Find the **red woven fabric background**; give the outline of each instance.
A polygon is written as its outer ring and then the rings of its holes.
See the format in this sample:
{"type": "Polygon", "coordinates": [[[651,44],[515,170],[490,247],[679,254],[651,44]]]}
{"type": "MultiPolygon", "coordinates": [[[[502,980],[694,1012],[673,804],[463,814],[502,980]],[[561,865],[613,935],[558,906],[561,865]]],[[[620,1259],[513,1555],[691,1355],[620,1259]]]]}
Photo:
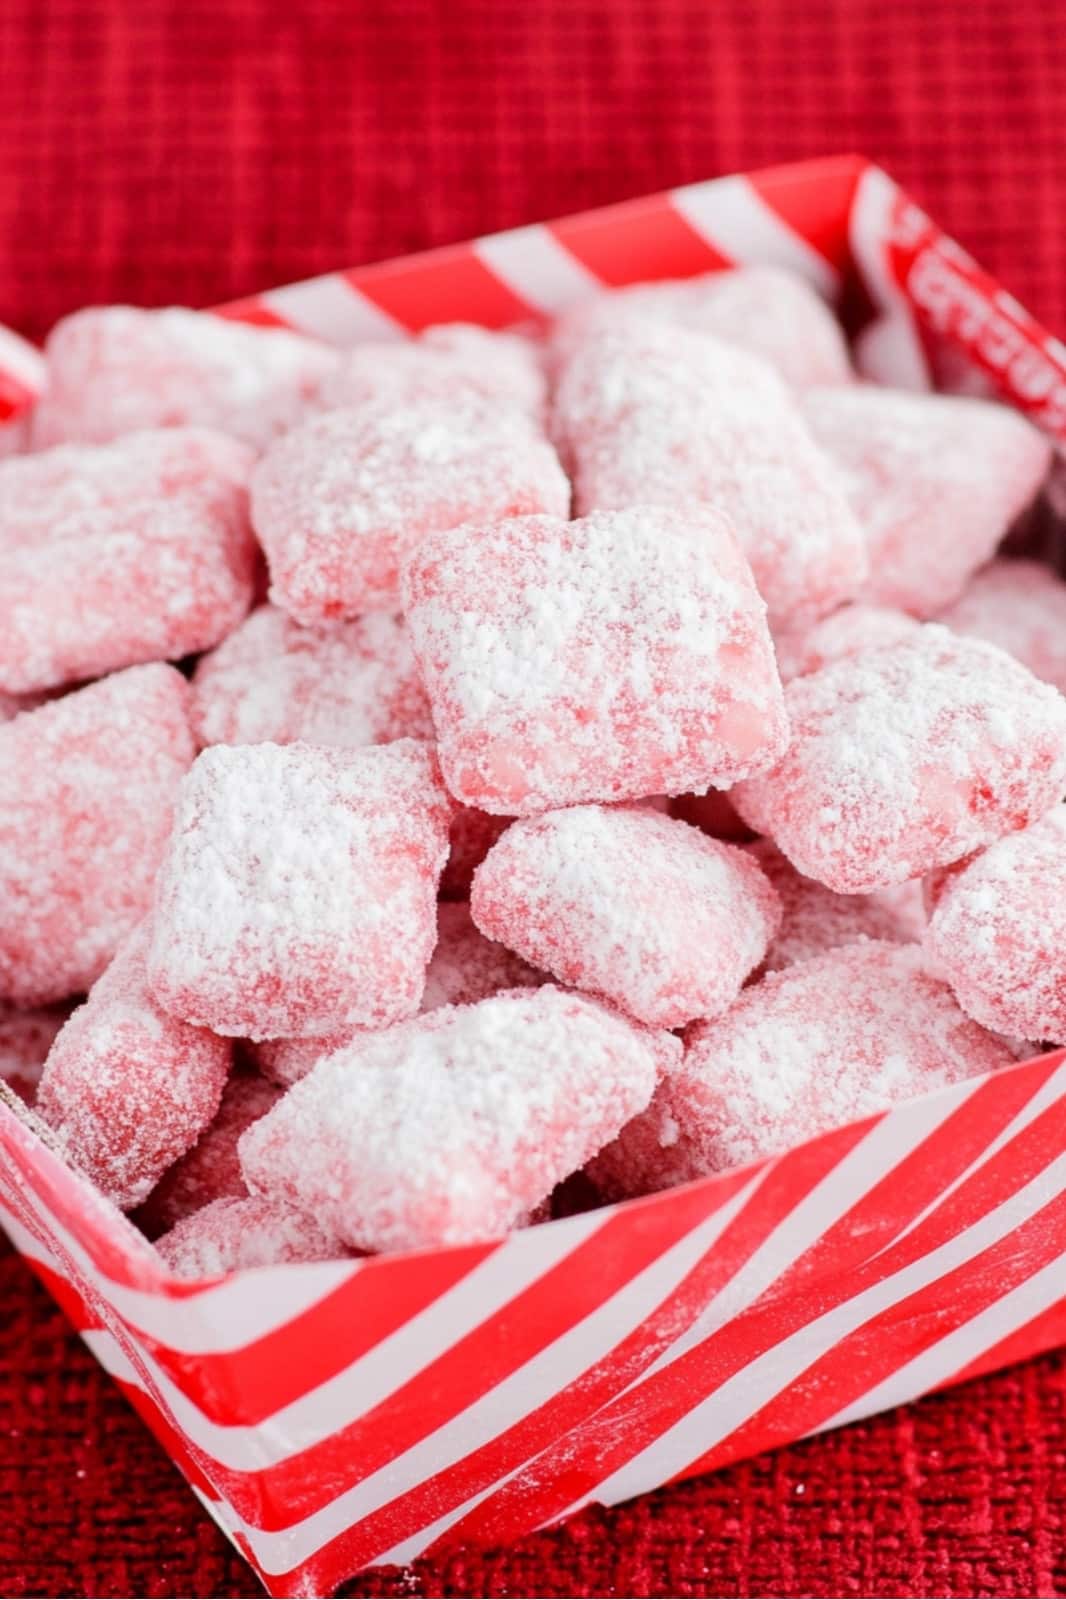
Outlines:
{"type": "MultiPolygon", "coordinates": [[[[1053,0],[891,0],[614,0],[3,0],[0,20],[0,320],[38,335],[60,314],[88,300],[216,302],[317,272],[745,167],[852,148],[879,159],[1055,329],[1066,328],[1066,7],[1053,0]]],[[[413,1574],[364,1576],[349,1589],[357,1595],[1066,1595],[1066,1362],[1053,1357],[847,1431],[575,1523],[506,1552],[422,1563],[413,1574]]],[[[0,1258],[0,1592],[15,1595],[254,1595],[256,1584],[19,1263],[0,1258]]]]}

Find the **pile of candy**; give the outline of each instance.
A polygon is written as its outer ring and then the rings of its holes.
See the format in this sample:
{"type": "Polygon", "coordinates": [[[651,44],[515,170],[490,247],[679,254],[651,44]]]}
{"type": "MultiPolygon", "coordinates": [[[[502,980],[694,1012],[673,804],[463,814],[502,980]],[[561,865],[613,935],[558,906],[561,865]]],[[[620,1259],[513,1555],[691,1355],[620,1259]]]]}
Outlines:
{"type": "Polygon", "coordinates": [[[264,1264],[485,1240],[588,1203],[626,1198],[754,1160],[899,1100],[999,1067],[1066,1035],[1066,585],[1049,567],[996,553],[1029,512],[1052,465],[1048,443],[1015,413],[983,399],[896,392],[859,381],[837,322],[803,282],[769,267],[605,293],[534,336],[454,325],[340,354],[296,335],[184,311],[82,311],[47,341],[48,386],[0,478],[0,1075],[59,1149],[142,1226],[173,1273],[196,1278],[264,1264]]]}

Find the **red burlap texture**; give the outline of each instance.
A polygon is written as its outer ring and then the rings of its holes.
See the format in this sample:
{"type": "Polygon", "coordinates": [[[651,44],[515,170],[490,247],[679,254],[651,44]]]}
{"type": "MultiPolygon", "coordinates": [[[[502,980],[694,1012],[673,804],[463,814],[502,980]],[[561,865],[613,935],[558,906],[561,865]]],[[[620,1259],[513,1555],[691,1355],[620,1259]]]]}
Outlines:
{"type": "MultiPolygon", "coordinates": [[[[214,302],[318,272],[746,167],[852,148],[882,161],[1052,327],[1066,327],[1066,7],[1054,0],[891,0],[614,0],[3,0],[0,24],[0,320],[38,335],[60,314],[90,300],[214,302]]],[[[422,1563],[411,1575],[371,1574],[350,1586],[356,1595],[1066,1595],[1066,1363],[1053,1357],[846,1431],[528,1540],[519,1549],[422,1563]]],[[[256,1584],[19,1263],[0,1259],[0,1592],[15,1595],[254,1595],[256,1584]]]]}

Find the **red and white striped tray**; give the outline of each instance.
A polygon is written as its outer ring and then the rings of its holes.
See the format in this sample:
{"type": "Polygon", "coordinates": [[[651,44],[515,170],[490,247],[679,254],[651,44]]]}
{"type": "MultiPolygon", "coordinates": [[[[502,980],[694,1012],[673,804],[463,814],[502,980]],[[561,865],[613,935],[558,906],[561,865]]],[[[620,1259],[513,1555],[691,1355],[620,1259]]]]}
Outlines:
{"type": "MultiPolygon", "coordinates": [[[[645,1199],[521,1231],[503,1242],[365,1260],[253,1270],[195,1287],[168,1278],[133,1229],[49,1149],[0,1091],[0,1221],[273,1595],[322,1595],[369,1563],[404,1563],[442,1541],[505,1542],[595,1501],[608,1503],[876,1411],[1066,1340],[1066,1051],[1056,1052],[829,1133],[772,1160],[645,1199]]],[[[699,184],[646,200],[264,294],[224,314],[304,329],[344,343],[458,318],[499,326],[554,312],[594,287],[768,260],[797,269],[859,320],[880,315],[901,373],[926,382],[945,339],[1057,438],[1066,440],[1066,353],[875,167],[847,157],[699,184]]],[[[13,336],[0,336],[0,406],[12,414],[40,385],[38,357],[13,336]]]]}

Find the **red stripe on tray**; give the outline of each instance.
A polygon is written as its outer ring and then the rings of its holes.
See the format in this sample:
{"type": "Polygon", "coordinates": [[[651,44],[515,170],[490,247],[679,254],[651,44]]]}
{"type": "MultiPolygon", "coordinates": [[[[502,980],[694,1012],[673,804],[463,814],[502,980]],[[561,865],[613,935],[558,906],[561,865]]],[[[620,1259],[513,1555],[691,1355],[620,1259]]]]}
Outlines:
{"type": "MultiPolygon", "coordinates": [[[[937,1388],[946,1388],[977,1377],[985,1373],[1022,1361],[1066,1343],[1066,1291],[1063,1297],[1006,1335],[943,1381],[937,1388]]],[[[1063,1265],[1063,1280],[1066,1285],[1066,1259],[1063,1265]]],[[[1066,1240],[1063,1247],[1066,1254],[1066,1240]]]]}
{"type": "Polygon", "coordinates": [[[604,284],[617,287],[644,280],[691,276],[733,265],[732,259],[714,248],[676,209],[668,196],[663,195],[602,211],[584,214],[549,224],[548,229],[563,247],[604,284]]]}
{"type": "Polygon", "coordinates": [[[211,308],[212,314],[224,319],[242,322],[264,327],[290,330],[294,327],[291,322],[257,296],[253,296],[211,308]]]}
{"type": "Polygon", "coordinates": [[[437,323],[451,321],[472,321],[493,329],[524,321],[535,315],[535,309],[518,296],[476,255],[468,244],[392,262],[358,269],[343,275],[371,302],[404,327],[414,332],[437,323]]]}
{"type": "Polygon", "coordinates": [[[746,175],[746,180],[763,202],[798,236],[843,273],[849,262],[849,218],[859,180],[870,164],[859,156],[843,156],[809,164],[815,170],[800,176],[794,166],[777,167],[746,175]]]}

